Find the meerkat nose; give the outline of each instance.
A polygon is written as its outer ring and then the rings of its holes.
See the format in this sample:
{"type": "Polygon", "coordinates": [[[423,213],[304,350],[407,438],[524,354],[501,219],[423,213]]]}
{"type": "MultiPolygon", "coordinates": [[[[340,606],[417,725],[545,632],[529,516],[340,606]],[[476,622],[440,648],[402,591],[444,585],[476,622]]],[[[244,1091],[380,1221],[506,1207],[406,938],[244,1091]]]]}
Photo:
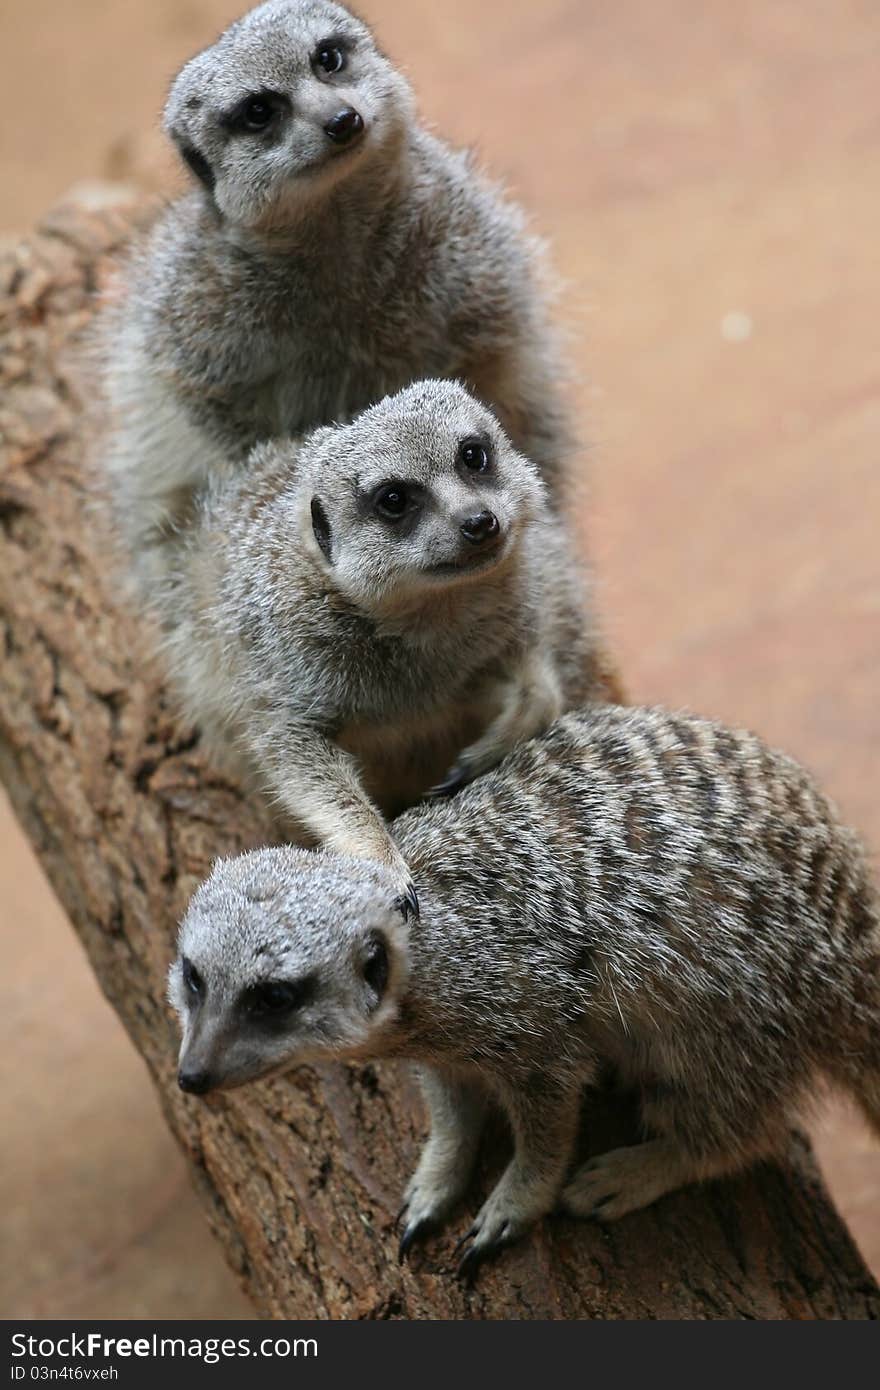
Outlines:
{"type": "Polygon", "coordinates": [[[359,112],[350,107],[344,107],[325,123],[324,128],[326,134],[336,143],[342,145],[347,144],[362,133],[364,126],[364,122],[359,112]]]}
{"type": "Polygon", "coordinates": [[[485,510],[474,516],[468,518],[459,525],[461,533],[471,544],[481,544],[497,536],[499,529],[498,519],[492,511],[485,510]]]}
{"type": "Polygon", "coordinates": [[[187,1071],[181,1070],[178,1075],[178,1083],[181,1090],[193,1094],[204,1094],[211,1089],[212,1079],[208,1071],[187,1071]]]}

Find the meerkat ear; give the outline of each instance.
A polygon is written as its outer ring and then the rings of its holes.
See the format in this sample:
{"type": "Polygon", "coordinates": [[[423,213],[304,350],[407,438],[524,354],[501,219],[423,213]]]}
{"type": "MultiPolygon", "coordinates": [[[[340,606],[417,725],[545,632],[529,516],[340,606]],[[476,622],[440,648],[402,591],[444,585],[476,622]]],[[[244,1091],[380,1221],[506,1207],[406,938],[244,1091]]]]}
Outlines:
{"type": "Polygon", "coordinates": [[[206,157],[192,145],[181,138],[174,136],[175,143],[183,160],[203,185],[209,193],[213,193],[216,180],[212,167],[206,157]]]}
{"type": "Polygon", "coordinates": [[[375,997],[374,1008],[381,1004],[387,988],[390,971],[388,945],[382,933],[376,933],[371,936],[362,967],[364,979],[375,997]]]}
{"type": "Polygon", "coordinates": [[[196,140],[204,102],[202,94],[206,78],[210,76],[207,55],[201,54],[186,64],[173,83],[166,102],[163,120],[165,132],[174,144],[185,163],[208,192],[213,193],[216,181],[214,171],[209,161],[198,147],[196,140]]]}
{"type": "Polygon", "coordinates": [[[311,514],[313,533],[320,549],[329,563],[333,564],[332,551],[332,533],[330,523],[323,505],[318,497],[313,497],[311,503],[311,514]]]}

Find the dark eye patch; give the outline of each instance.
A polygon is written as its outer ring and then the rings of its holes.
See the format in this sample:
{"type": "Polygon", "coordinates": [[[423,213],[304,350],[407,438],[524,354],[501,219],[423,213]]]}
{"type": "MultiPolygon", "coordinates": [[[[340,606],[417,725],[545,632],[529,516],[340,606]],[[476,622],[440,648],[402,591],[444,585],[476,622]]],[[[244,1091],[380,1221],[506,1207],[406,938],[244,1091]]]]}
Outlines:
{"type": "Polygon", "coordinates": [[[284,1021],[297,1009],[303,1006],[315,994],[316,982],[314,976],[307,976],[295,981],[278,980],[262,982],[249,987],[240,996],[240,1006],[250,1020],[260,1023],[270,1024],[284,1021]]]}
{"type": "Polygon", "coordinates": [[[348,54],[350,46],[343,36],[336,34],[325,39],[318,44],[312,54],[311,61],[313,71],[321,73],[326,76],[332,76],[344,70],[347,64],[348,54]]]}
{"type": "Polygon", "coordinates": [[[421,484],[403,479],[389,478],[370,490],[366,498],[367,510],[387,522],[397,523],[406,518],[411,518],[421,511],[425,501],[425,489],[421,484]]]}
{"type": "Polygon", "coordinates": [[[409,505],[409,497],[406,487],[401,484],[391,484],[379,490],[374,499],[375,510],[381,515],[393,520],[404,515],[409,505]]]}
{"type": "Polygon", "coordinates": [[[485,473],[491,466],[491,448],[488,440],[484,437],[467,437],[460,442],[457,453],[458,460],[468,471],[476,473],[485,473]]]}
{"type": "Polygon", "coordinates": [[[280,116],[290,111],[290,102],[284,94],[267,90],[262,90],[248,94],[220,118],[220,123],[230,134],[259,134],[273,126],[280,116]]]}

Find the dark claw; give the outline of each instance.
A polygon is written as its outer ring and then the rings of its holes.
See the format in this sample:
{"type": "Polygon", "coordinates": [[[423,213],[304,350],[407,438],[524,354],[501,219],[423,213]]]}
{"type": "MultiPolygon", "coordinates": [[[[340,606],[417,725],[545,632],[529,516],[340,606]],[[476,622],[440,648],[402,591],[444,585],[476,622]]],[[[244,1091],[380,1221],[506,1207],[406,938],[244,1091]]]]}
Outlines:
{"type": "Polygon", "coordinates": [[[399,1264],[403,1263],[409,1251],[415,1242],[424,1238],[432,1228],[432,1223],[428,1220],[422,1220],[406,1228],[401,1237],[398,1248],[398,1256],[399,1264]]]}
{"type": "Polygon", "coordinates": [[[464,1255],[457,1266],[456,1277],[470,1288],[474,1286],[478,1270],[486,1257],[491,1251],[492,1247],[471,1247],[464,1255]]]}
{"type": "Polygon", "coordinates": [[[395,1216],[393,1225],[396,1230],[398,1228],[402,1219],[408,1210],[410,1205],[410,1201],[406,1200],[395,1216]]]}
{"type": "Polygon", "coordinates": [[[457,1254],[460,1249],[465,1245],[467,1241],[477,1234],[477,1229],[476,1225],[472,1225],[470,1229],[466,1231],[464,1235],[456,1242],[453,1248],[453,1254],[457,1254]]]}
{"type": "Polygon", "coordinates": [[[395,905],[401,912],[405,920],[409,920],[410,916],[418,920],[420,913],[419,901],[414,885],[410,883],[405,894],[398,898],[395,905]]]}
{"type": "Polygon", "coordinates": [[[589,1213],[589,1218],[595,1217],[599,1211],[611,1201],[617,1194],[613,1193],[605,1196],[597,1201],[589,1213]]]}
{"type": "MultiPolygon", "coordinates": [[[[507,1237],[510,1222],[505,1222],[495,1238],[478,1246],[473,1246],[465,1252],[457,1267],[456,1276],[470,1287],[474,1284],[478,1269],[487,1259],[493,1256],[511,1242],[507,1237]]],[[[456,1252],[475,1232],[473,1227],[457,1244],[455,1248],[456,1252]]]]}
{"type": "Polygon", "coordinates": [[[473,1287],[475,1280],[476,1271],[479,1265],[479,1261],[474,1250],[470,1249],[462,1258],[457,1266],[456,1275],[458,1279],[469,1287],[473,1287]]]}
{"type": "Polygon", "coordinates": [[[427,797],[439,798],[451,795],[469,780],[467,770],[461,765],[456,763],[442,781],[428,790],[427,797]]]}

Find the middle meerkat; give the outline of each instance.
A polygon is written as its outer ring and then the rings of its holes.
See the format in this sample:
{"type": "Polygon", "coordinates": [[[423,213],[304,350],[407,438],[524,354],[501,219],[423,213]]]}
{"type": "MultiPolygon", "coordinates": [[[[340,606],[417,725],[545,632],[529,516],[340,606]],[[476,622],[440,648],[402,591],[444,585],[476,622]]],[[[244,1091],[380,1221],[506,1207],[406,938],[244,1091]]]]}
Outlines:
{"type": "Polygon", "coordinates": [[[442,780],[452,786],[490,768],[515,744],[541,731],[566,707],[603,697],[603,675],[587,614],[586,581],[533,464],[515,451],[494,416],[455,382],[430,381],[416,384],[368,409],[347,426],[321,428],[302,441],[258,446],[247,474],[209,490],[185,542],[164,604],[170,665],[187,714],[201,726],[209,749],[258,782],[283,816],[325,847],[387,863],[398,877],[402,897],[417,906],[410,875],[383,819],[411,804],[442,780]]]}

